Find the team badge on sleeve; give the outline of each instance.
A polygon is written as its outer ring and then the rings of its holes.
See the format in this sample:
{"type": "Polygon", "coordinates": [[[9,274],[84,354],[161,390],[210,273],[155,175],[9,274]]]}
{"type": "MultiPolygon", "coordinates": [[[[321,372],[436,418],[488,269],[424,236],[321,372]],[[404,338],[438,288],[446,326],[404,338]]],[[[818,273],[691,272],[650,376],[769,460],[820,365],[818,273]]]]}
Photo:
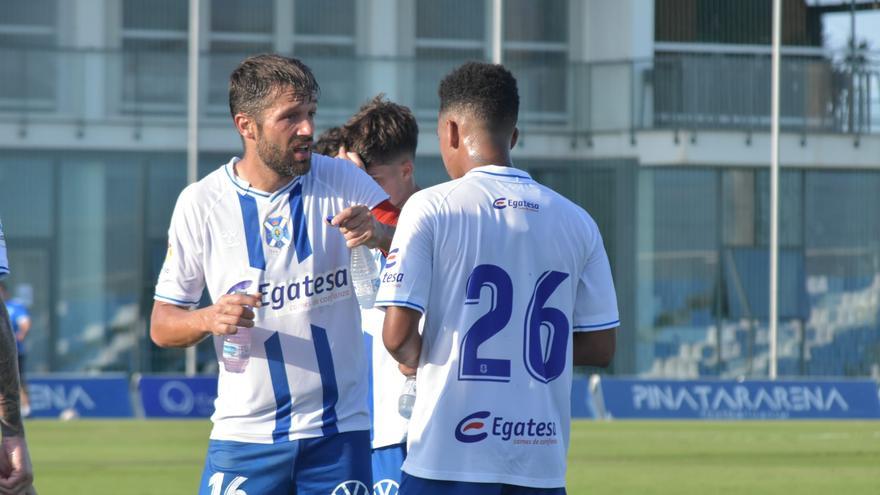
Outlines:
{"type": "Polygon", "coordinates": [[[280,248],[286,245],[290,240],[290,234],[288,226],[288,221],[281,216],[268,218],[264,224],[266,231],[266,241],[269,246],[277,248],[280,248]]]}

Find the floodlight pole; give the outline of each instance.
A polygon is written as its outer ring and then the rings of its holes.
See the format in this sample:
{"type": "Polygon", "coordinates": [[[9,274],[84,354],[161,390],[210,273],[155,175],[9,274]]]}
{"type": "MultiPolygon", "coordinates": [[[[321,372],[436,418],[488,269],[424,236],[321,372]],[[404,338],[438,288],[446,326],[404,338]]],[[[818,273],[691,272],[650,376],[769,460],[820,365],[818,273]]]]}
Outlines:
{"type": "MultiPolygon", "coordinates": [[[[198,180],[198,140],[199,96],[198,92],[199,84],[199,70],[200,42],[199,37],[200,15],[200,0],[189,0],[188,53],[187,132],[187,183],[192,184],[198,180]]],[[[191,376],[196,374],[197,356],[197,345],[186,348],[185,369],[186,375],[191,376]]]]}
{"type": "Polygon", "coordinates": [[[492,64],[501,64],[503,59],[502,44],[503,40],[502,36],[503,16],[503,0],[492,0],[491,42],[492,64]]]}
{"type": "Polygon", "coordinates": [[[773,0],[772,23],[771,89],[771,153],[770,176],[770,197],[769,288],[769,378],[773,380],[777,379],[777,368],[778,350],[777,346],[778,330],[778,256],[779,162],[780,72],[781,20],[781,0],[773,0]]]}

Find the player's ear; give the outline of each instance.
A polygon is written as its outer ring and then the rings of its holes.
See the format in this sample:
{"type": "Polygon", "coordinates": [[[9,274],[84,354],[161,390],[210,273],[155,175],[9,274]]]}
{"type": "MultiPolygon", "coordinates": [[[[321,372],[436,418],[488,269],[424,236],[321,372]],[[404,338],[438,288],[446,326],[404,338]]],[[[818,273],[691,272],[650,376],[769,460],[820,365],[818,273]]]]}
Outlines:
{"type": "Polygon", "coordinates": [[[412,158],[408,158],[401,163],[401,173],[404,180],[409,180],[413,176],[414,170],[414,166],[412,158]]]}
{"type": "Polygon", "coordinates": [[[510,149],[514,148],[518,140],[518,128],[516,127],[515,126],[511,137],[510,145],[510,149]]]}
{"type": "Polygon", "coordinates": [[[459,133],[460,129],[458,124],[455,120],[448,119],[444,122],[447,127],[447,134],[449,141],[449,146],[454,149],[458,149],[460,146],[460,135],[459,133]]]}
{"type": "Polygon", "coordinates": [[[254,140],[256,137],[255,129],[256,125],[255,121],[249,116],[243,113],[239,113],[234,116],[234,123],[240,135],[245,139],[250,140],[254,140]]]}

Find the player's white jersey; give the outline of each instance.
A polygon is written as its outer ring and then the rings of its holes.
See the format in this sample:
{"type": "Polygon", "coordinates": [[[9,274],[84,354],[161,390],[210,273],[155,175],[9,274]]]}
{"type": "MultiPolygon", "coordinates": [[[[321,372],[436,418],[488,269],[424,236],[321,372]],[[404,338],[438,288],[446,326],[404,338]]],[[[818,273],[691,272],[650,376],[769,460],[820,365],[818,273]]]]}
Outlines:
{"type": "Polygon", "coordinates": [[[619,325],[617,304],[608,260],[595,222],[585,211],[555,192],[533,181],[526,172],[509,167],[483,166],[472,170],[462,178],[415,193],[404,206],[392,245],[398,261],[395,266],[386,265],[376,305],[401,306],[427,312],[417,380],[417,395],[408,433],[408,455],[402,470],[417,477],[474,482],[496,482],[535,487],[564,487],[569,432],[572,367],[572,332],[613,328],[619,325]]]}
{"type": "MultiPolygon", "coordinates": [[[[406,378],[399,370],[397,361],[389,354],[382,341],[382,331],[385,312],[376,308],[361,311],[363,328],[369,347],[367,352],[371,360],[372,449],[376,449],[405,442],[408,424],[408,420],[399,415],[398,403],[406,378]]],[[[380,267],[390,264],[392,268],[396,262],[396,254],[390,254],[388,259],[382,256],[380,251],[374,250],[380,267]]]]}
{"type": "Polygon", "coordinates": [[[9,265],[7,255],[5,236],[3,231],[2,220],[0,220],[0,279],[4,278],[4,277],[10,273],[9,265]]]}
{"type": "MultiPolygon", "coordinates": [[[[370,428],[367,406],[367,372],[359,311],[350,280],[350,252],[340,231],[324,220],[357,203],[373,207],[388,197],[368,175],[345,161],[312,154],[311,171],[271,194],[258,191],[235,174],[236,158],[181,193],[171,219],[168,253],[157,284],[155,300],[183,306],[196,306],[206,286],[213,302],[242,281],[251,282],[247,292],[262,294],[262,307],[256,308],[250,361],[243,374],[227,373],[221,362],[212,439],[270,443],[370,428]]],[[[217,355],[222,356],[222,337],[213,337],[217,355]]]]}

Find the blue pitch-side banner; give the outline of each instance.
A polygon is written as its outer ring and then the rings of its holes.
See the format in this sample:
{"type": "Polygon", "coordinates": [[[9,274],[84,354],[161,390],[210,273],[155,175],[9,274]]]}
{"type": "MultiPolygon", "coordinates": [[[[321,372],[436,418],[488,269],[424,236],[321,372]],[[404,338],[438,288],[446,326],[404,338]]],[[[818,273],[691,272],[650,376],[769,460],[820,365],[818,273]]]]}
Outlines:
{"type": "Polygon", "coordinates": [[[214,411],[214,401],[217,395],[217,377],[153,376],[142,376],[138,386],[145,416],[150,417],[193,417],[209,417],[214,411]]]}
{"type": "Polygon", "coordinates": [[[571,401],[571,414],[572,418],[595,418],[596,414],[593,404],[593,399],[589,389],[589,379],[585,377],[581,378],[575,377],[572,382],[571,401]]]}
{"type": "Polygon", "coordinates": [[[704,419],[805,419],[816,418],[839,419],[880,419],[880,402],[877,384],[869,380],[829,381],[687,381],[627,379],[603,377],[601,381],[602,396],[606,413],[611,418],[704,419]]]}
{"type": "Polygon", "coordinates": [[[42,377],[33,374],[27,378],[28,389],[32,414],[33,417],[58,417],[63,410],[72,409],[81,417],[132,417],[133,413],[129,391],[129,381],[125,375],[94,377],[79,376],[59,377],[42,377]]]}

